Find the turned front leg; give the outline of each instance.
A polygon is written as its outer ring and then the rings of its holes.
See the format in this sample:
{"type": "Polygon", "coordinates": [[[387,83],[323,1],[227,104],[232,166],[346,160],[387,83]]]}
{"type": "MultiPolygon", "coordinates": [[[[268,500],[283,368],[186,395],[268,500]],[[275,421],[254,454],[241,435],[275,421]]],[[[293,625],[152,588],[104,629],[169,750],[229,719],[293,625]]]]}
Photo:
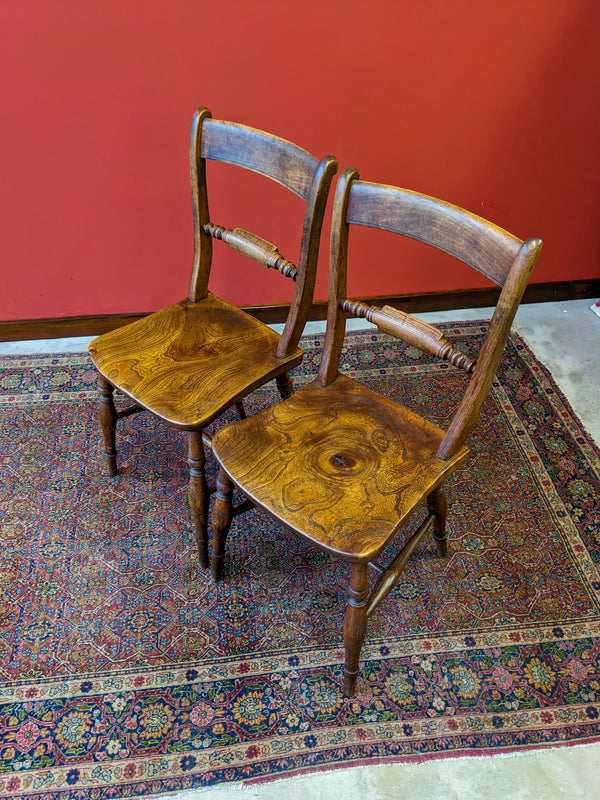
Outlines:
{"type": "Polygon", "coordinates": [[[219,581],[222,575],[224,554],[227,536],[231,525],[232,517],[232,500],[233,484],[225,471],[221,468],[217,477],[215,498],[211,520],[212,524],[213,546],[211,573],[214,580],[219,581]]]}
{"type": "Polygon", "coordinates": [[[115,408],[113,396],[114,388],[102,375],[98,375],[98,387],[100,395],[99,412],[99,419],[103,435],[109,475],[111,477],[115,477],[118,473],[116,458],[117,453],[116,448],[116,433],[117,413],[115,408]]]}
{"type": "Polygon", "coordinates": [[[206,568],[209,562],[208,555],[208,535],[207,531],[208,511],[210,495],[205,474],[205,463],[206,459],[202,441],[202,431],[189,431],[188,436],[188,464],[190,472],[188,491],[189,504],[195,528],[199,562],[201,567],[206,568]]]}
{"type": "Polygon", "coordinates": [[[352,566],[351,575],[348,592],[348,599],[344,622],[345,662],[344,677],[344,694],[348,697],[354,696],[359,664],[360,655],[366,632],[367,624],[367,602],[369,591],[367,571],[369,566],[365,563],[357,563],[352,566]]]}
{"type": "Polygon", "coordinates": [[[427,504],[429,513],[434,514],[435,518],[433,524],[433,535],[437,548],[440,557],[445,557],[447,554],[447,534],[446,529],[447,507],[447,502],[445,494],[441,487],[437,487],[427,498],[427,504]]]}
{"type": "Polygon", "coordinates": [[[285,400],[292,396],[294,392],[293,383],[288,373],[283,373],[283,374],[276,376],[276,381],[277,387],[281,397],[285,400]]]}

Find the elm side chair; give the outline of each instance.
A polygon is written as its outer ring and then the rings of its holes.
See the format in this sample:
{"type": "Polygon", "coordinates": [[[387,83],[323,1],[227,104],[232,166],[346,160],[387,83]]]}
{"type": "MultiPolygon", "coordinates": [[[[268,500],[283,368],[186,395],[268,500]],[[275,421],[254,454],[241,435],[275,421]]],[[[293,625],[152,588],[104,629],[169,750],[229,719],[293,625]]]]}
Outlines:
{"type": "Polygon", "coordinates": [[[303,352],[297,345],[307,318],[313,294],[321,229],[331,180],[337,169],[337,161],[330,155],[319,161],[303,149],[274,135],[232,122],[213,120],[209,110],[201,107],[193,116],[190,140],[190,168],[195,248],[188,298],[148,316],[96,338],[88,349],[99,373],[100,417],[110,477],[118,474],[116,455],[116,421],[145,409],[172,427],[187,431],[189,476],[188,499],[195,528],[200,565],[208,566],[207,516],[211,489],[206,483],[204,443],[210,447],[210,438],[203,430],[233,404],[241,417],[245,416],[242,399],[258,387],[274,379],[283,398],[294,391],[287,371],[301,363],[303,352]],[[206,177],[206,159],[228,163],[264,175],[300,197],[306,204],[297,266],[281,256],[276,246],[242,228],[229,229],[210,222],[206,177]],[[212,257],[212,238],[218,239],[267,268],[274,268],[295,282],[293,298],[281,336],[266,325],[208,291],[212,257]],[[117,413],[113,398],[114,387],[134,402],[130,407],[117,413]]]}
{"type": "Polygon", "coordinates": [[[340,175],[334,199],[331,241],[328,316],[322,359],[316,379],[284,401],[255,416],[221,428],[213,438],[213,452],[220,466],[212,515],[213,539],[212,577],[219,580],[226,538],[232,519],[231,496],[234,485],[253,503],[285,527],[335,558],[349,562],[351,568],[344,624],[345,657],[344,694],[353,696],[368,617],[394,587],[419,540],[431,529],[441,557],[447,553],[445,479],[466,460],[469,450],[465,443],[488,393],[518,305],[541,248],[541,240],[522,241],[493,224],[448,203],[404,189],[360,181],[356,170],[349,168],[340,175]],[[484,274],[503,288],[476,362],[449,343],[439,329],[392,308],[369,306],[346,298],[347,250],[350,224],[383,229],[423,242],[446,252],[484,274]],[[380,330],[467,371],[466,390],[447,431],[337,371],[345,333],[345,312],[371,320],[380,330]],[[381,553],[421,504],[426,504],[426,519],[386,567],[379,561],[381,553]],[[368,579],[369,567],[375,572],[372,589],[368,579]]]}

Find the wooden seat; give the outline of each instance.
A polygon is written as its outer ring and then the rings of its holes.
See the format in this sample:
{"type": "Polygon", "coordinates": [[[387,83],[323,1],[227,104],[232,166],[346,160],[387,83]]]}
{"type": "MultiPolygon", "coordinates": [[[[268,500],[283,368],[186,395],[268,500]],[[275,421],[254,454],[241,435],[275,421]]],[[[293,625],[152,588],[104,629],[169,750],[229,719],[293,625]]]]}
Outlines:
{"type": "Polygon", "coordinates": [[[524,242],[488,222],[450,204],[403,189],[360,181],[357,171],[349,168],[341,174],[334,199],[330,261],[330,284],[327,326],[322,360],[316,379],[276,406],[260,414],[222,428],[213,438],[213,451],[220,465],[213,516],[213,578],[220,579],[226,538],[232,520],[231,493],[235,484],[249,500],[245,505],[257,505],[287,528],[326,552],[351,564],[344,634],[346,652],[344,690],[353,696],[368,616],[394,587],[416,545],[427,531],[432,531],[441,556],[446,554],[446,501],[441,485],[468,457],[467,439],[490,387],[515,314],[542,243],[535,238],[524,242]],[[346,268],[349,227],[353,224],[388,230],[433,245],[477,269],[503,288],[476,362],[451,345],[439,329],[392,308],[370,306],[346,298],[346,268]],[[338,371],[345,329],[345,313],[369,319],[383,332],[390,333],[472,375],[447,431],[338,371]],[[422,503],[427,509],[426,518],[386,567],[379,560],[387,546],[422,503]],[[375,571],[372,587],[368,579],[368,569],[375,571]]]}
{"type": "Polygon", "coordinates": [[[272,135],[239,124],[213,120],[208,109],[199,109],[192,120],[190,144],[190,166],[195,243],[194,263],[187,298],[131,324],[102,335],[90,344],[89,351],[99,374],[100,416],[110,476],[118,474],[115,431],[117,420],[146,409],[171,426],[188,431],[189,501],[196,532],[200,565],[208,566],[207,518],[210,489],[206,483],[204,443],[211,442],[203,429],[234,403],[241,417],[245,416],[242,399],[258,387],[275,378],[282,397],[290,396],[292,387],[287,371],[301,362],[303,355],[297,344],[306,321],[313,293],[321,228],[330,185],[338,164],[330,155],[320,161],[296,145],[272,135]],[[262,174],[299,196],[306,205],[297,265],[281,256],[275,245],[241,228],[230,229],[212,223],[209,217],[205,159],[224,162],[262,174]],[[293,301],[281,336],[268,326],[208,291],[214,237],[268,268],[275,269],[295,282],[293,301]],[[134,402],[129,408],[117,412],[112,398],[116,387],[134,402]]]}

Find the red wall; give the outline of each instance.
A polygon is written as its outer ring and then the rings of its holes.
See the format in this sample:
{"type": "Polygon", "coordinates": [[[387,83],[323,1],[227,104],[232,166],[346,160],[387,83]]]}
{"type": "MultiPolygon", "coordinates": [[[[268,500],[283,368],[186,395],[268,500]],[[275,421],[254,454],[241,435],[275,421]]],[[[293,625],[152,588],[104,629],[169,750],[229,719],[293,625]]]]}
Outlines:
{"type": "MultiPolygon", "coordinates": [[[[356,165],[364,179],[394,183],[439,196],[478,212],[520,236],[542,236],[546,246],[533,278],[536,282],[600,277],[600,147],[599,58],[600,4],[595,0],[504,0],[495,4],[470,0],[302,0],[293,4],[274,0],[106,0],[90,3],[79,0],[6,0],[0,4],[0,73],[3,77],[0,218],[0,320],[153,310],[186,294],[193,247],[186,158],[189,121],[196,106],[209,105],[215,117],[243,122],[295,141],[318,156],[333,152],[343,166],[356,165]]],[[[422,267],[399,267],[390,235],[354,237],[352,293],[374,295],[480,286],[468,271],[449,277],[444,259],[431,259],[422,267]]],[[[287,212],[297,217],[298,203],[278,201],[265,217],[255,200],[247,211],[238,194],[226,199],[232,173],[223,168],[223,189],[214,196],[213,220],[226,225],[254,222],[257,232],[283,242],[282,252],[291,258],[296,240],[287,212]]],[[[283,302],[290,295],[285,280],[253,266],[225,274],[219,260],[212,287],[238,304],[283,302]]],[[[326,258],[321,258],[317,297],[326,295],[326,258]]],[[[263,180],[252,175],[245,183],[263,195],[263,180]]]]}

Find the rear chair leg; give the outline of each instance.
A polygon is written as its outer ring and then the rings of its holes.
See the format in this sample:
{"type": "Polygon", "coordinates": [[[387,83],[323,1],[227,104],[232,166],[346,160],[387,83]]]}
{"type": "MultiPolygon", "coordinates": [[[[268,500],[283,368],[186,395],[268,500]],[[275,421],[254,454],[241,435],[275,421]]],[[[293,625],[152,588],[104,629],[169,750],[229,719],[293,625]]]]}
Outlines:
{"type": "Polygon", "coordinates": [[[427,505],[430,514],[434,514],[435,518],[433,524],[433,535],[439,556],[444,558],[447,554],[447,534],[446,529],[447,507],[447,502],[445,494],[441,487],[437,487],[427,498],[427,505]]]}
{"type": "Polygon", "coordinates": [[[293,383],[288,373],[283,373],[280,375],[276,376],[276,383],[281,397],[285,400],[292,396],[294,392],[293,383]]]}
{"type": "Polygon", "coordinates": [[[188,491],[188,496],[190,508],[195,527],[199,562],[202,569],[209,565],[208,553],[208,536],[207,531],[208,511],[210,495],[205,474],[205,464],[206,458],[202,441],[202,431],[188,431],[188,464],[190,472],[188,491]]]}
{"type": "Polygon", "coordinates": [[[355,695],[356,680],[358,672],[360,655],[366,632],[367,624],[367,613],[366,609],[369,591],[367,572],[369,566],[365,563],[357,563],[352,565],[351,575],[348,592],[348,599],[344,622],[345,662],[344,677],[344,696],[351,697],[355,695]]]}
{"type": "Polygon", "coordinates": [[[233,484],[225,471],[221,467],[216,482],[216,492],[211,519],[212,523],[213,547],[211,573],[214,580],[218,581],[222,578],[223,563],[226,541],[232,519],[232,500],[233,484]]]}
{"type": "Polygon", "coordinates": [[[116,458],[117,453],[116,448],[116,433],[117,413],[115,408],[113,396],[114,388],[102,375],[98,375],[98,387],[100,395],[99,414],[99,419],[103,435],[109,475],[111,477],[115,477],[118,473],[116,458]]]}

